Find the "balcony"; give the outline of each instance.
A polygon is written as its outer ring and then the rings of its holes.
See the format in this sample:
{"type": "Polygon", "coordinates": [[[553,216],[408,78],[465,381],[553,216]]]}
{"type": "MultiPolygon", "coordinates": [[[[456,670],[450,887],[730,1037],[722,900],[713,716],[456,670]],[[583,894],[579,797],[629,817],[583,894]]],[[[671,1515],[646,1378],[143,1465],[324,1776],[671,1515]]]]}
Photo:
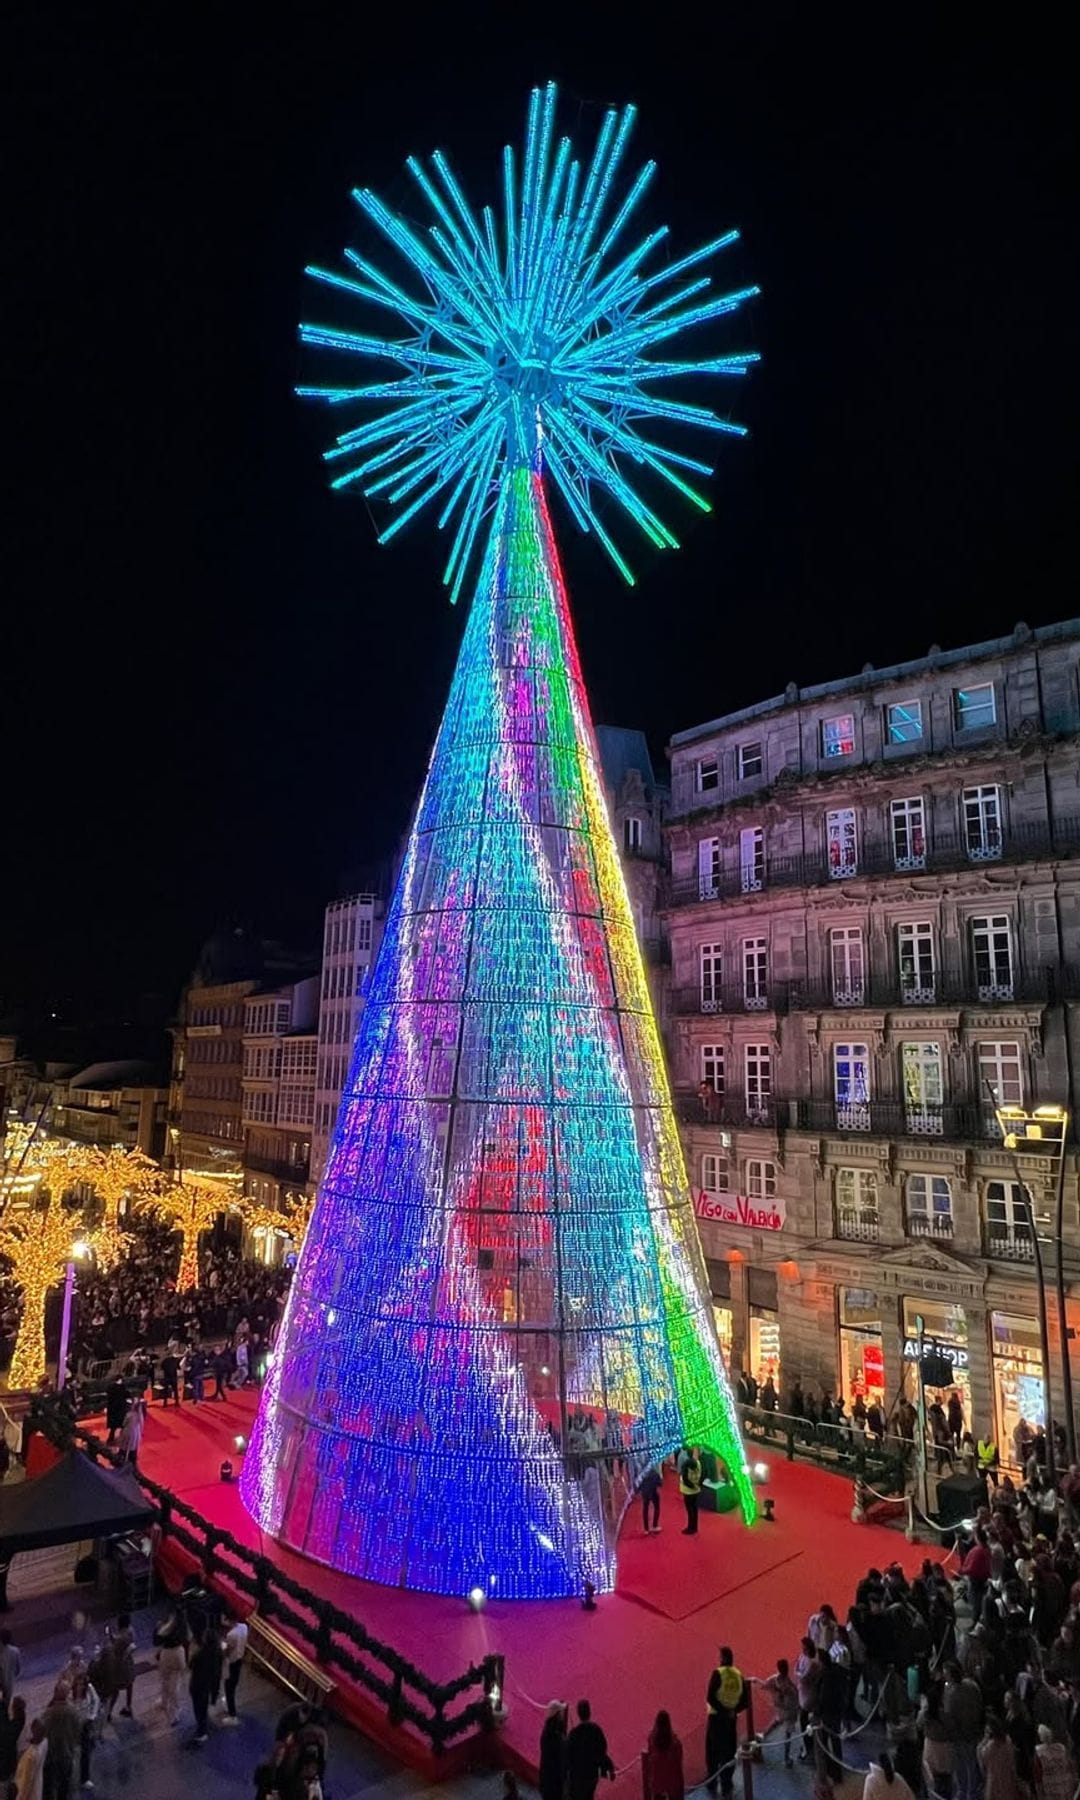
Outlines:
{"type": "Polygon", "coordinates": [[[1034,1240],[1028,1235],[1011,1231],[1007,1227],[986,1223],[984,1235],[984,1246],[986,1255],[992,1258],[1017,1263],[1034,1263],[1034,1240]]]}
{"type": "Polygon", "coordinates": [[[794,1113],[793,1123],[801,1130],[823,1132],[862,1133],[893,1138],[923,1138],[931,1136],[953,1140],[1000,1141],[1000,1132],[992,1112],[973,1104],[947,1104],[940,1107],[914,1108],[902,1102],[873,1100],[854,1103],[800,1099],[790,1103],[794,1113]]]}
{"type": "Polygon", "coordinates": [[[262,1174],[293,1186],[302,1186],[308,1178],[308,1162],[297,1163],[287,1159],[246,1151],[243,1156],[244,1171],[262,1174]]]}
{"type": "Polygon", "coordinates": [[[719,986],[711,984],[672,989],[669,994],[669,1006],[673,1015],[679,1016],[758,1013],[779,1009],[786,997],[786,984],[766,983],[752,985],[741,983],[719,986]]]}
{"type": "Polygon", "coordinates": [[[876,1243],[880,1241],[880,1220],[876,1209],[865,1207],[850,1208],[838,1206],[836,1210],[836,1236],[841,1239],[867,1243],[876,1243]]]}
{"type": "Polygon", "coordinates": [[[673,1096],[673,1104],[677,1119],[682,1123],[720,1129],[775,1128],[778,1122],[785,1122],[785,1109],[772,1098],[756,1102],[746,1100],[742,1097],[719,1097],[706,1104],[696,1092],[691,1090],[677,1090],[673,1096]]]}
{"type": "Polygon", "coordinates": [[[922,1213],[909,1213],[907,1220],[907,1235],[912,1238],[937,1241],[950,1242],[954,1235],[954,1222],[951,1214],[936,1214],[932,1216],[922,1213]]]}
{"type": "MultiPolygon", "coordinates": [[[[1019,824],[1007,832],[1001,841],[984,843],[956,833],[935,833],[920,862],[921,872],[933,874],[960,870],[985,861],[1016,863],[1080,853],[1080,816],[1055,819],[1052,829],[1048,823],[1019,824]]],[[[775,856],[767,854],[763,871],[763,890],[832,885],[839,878],[824,849],[817,855],[775,856]]],[[[747,869],[734,862],[709,876],[697,870],[692,876],[673,879],[671,886],[672,906],[745,897],[747,869]]],[[[871,842],[860,845],[857,866],[844,870],[844,879],[887,877],[910,873],[911,857],[898,857],[891,844],[871,842]]],[[[733,858],[738,855],[736,843],[727,852],[733,858]]]]}

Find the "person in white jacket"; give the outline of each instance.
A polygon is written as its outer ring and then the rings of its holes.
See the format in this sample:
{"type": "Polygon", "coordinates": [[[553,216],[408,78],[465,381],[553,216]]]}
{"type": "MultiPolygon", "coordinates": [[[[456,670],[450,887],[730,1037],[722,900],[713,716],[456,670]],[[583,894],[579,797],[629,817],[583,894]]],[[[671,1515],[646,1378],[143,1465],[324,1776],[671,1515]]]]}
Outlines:
{"type": "Polygon", "coordinates": [[[100,1698],[87,1673],[83,1672],[76,1675],[72,1686],[71,1701],[79,1715],[81,1722],[79,1781],[83,1789],[92,1790],[94,1784],[91,1778],[91,1761],[97,1734],[97,1723],[101,1708],[100,1698]]]}
{"type": "Polygon", "coordinates": [[[911,1788],[903,1778],[895,1772],[891,1758],[886,1752],[881,1752],[876,1762],[871,1762],[864,1781],[863,1800],[914,1800],[911,1788]]]}
{"type": "Polygon", "coordinates": [[[30,1729],[30,1738],[19,1758],[14,1779],[14,1800],[42,1800],[43,1790],[44,1764],[48,1747],[41,1719],[33,1719],[30,1729]]]}

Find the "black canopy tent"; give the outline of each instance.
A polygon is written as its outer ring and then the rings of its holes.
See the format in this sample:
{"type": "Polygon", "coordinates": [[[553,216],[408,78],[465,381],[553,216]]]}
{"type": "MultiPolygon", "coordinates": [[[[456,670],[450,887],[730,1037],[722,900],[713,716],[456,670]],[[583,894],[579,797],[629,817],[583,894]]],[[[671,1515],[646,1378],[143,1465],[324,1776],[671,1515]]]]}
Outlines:
{"type": "Polygon", "coordinates": [[[20,1551],[50,1547],[146,1529],[155,1521],[156,1513],[130,1469],[115,1470],[98,1465],[80,1451],[71,1450],[49,1471],[34,1479],[0,1489],[0,1607],[6,1606],[6,1577],[12,1558],[20,1551]]]}

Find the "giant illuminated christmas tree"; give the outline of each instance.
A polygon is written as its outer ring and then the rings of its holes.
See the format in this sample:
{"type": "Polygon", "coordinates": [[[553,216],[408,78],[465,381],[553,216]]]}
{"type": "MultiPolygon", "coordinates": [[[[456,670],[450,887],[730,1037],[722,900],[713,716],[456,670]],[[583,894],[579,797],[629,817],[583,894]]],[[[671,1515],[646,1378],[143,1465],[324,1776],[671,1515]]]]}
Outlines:
{"type": "Polygon", "coordinates": [[[745,373],[748,352],[693,362],[662,359],[672,338],[735,309],[754,289],[714,297],[699,266],[736,234],[649,273],[663,230],[624,253],[624,231],[653,171],[649,163],[620,203],[613,190],[634,113],[607,113],[587,169],[553,135],[555,90],[532,94],[523,164],[504,152],[504,217],[472,212],[442,155],[410,166],[436,221],[422,235],[365,191],[355,197],[408,264],[419,298],[349,251],[353,277],[310,273],[404,323],[396,339],[305,325],[306,342],[390,364],[388,379],[303,391],[370,410],[328,453],[352,482],[398,506],[384,539],[429,501],[455,530],[447,573],[455,598],[479,548],[479,572],[455,675],[367,999],[325,1176],[294,1282],[241,1481],[244,1500],[262,1527],[305,1554],[376,1581],[460,1595],[477,1585],[500,1597],[549,1597],[611,1587],[620,1511],[643,1469],[689,1440],[723,1458],[748,1519],[755,1505],[715,1328],[655,1020],[598,776],[597,753],[545,497],[549,474],[573,517],[630,574],[597,509],[617,501],[660,547],[675,541],[637,489],[638,470],[707,507],[685,478],[708,467],[651,439],[656,422],[738,431],[711,410],[669,396],[686,376],[745,373]]]}

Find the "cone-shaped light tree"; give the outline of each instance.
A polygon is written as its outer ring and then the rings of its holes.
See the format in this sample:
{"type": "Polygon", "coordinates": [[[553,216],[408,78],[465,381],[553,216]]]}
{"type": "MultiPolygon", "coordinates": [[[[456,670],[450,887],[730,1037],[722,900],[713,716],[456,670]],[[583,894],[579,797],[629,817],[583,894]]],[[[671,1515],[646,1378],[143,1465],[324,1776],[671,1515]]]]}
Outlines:
{"type": "Polygon", "coordinates": [[[658,266],[659,229],[628,249],[625,231],[653,171],[649,164],[621,198],[616,178],[634,113],[608,113],[587,167],[554,134],[555,89],[533,93],[522,167],[505,151],[503,212],[474,215],[443,156],[408,165],[435,217],[423,235],[365,191],[355,198],[411,269],[404,287],[351,251],[348,277],[311,271],[332,288],[397,316],[403,333],[387,339],[329,326],[303,327],[307,343],[388,365],[381,380],[310,390],[333,404],[371,408],[327,453],[350,482],[397,505],[384,539],[430,501],[455,533],[446,575],[456,598],[477,550],[481,563],[454,679],[372,979],[332,1146],[242,1475],[242,1497],[261,1525],[307,1555],[375,1580],[459,1595],[476,1585],[505,1598],[565,1595],[612,1585],[616,1527],[634,1479],[687,1440],[721,1456],[749,1520],[755,1503],[715,1327],[655,1020],[601,788],[596,747],[544,491],[549,476],[576,520],[630,573],[604,519],[621,507],[659,548],[676,542],[638,486],[642,474],[708,508],[685,474],[709,469],[654,438],[667,422],[738,431],[711,409],[672,396],[687,377],[745,373],[751,354],[673,361],[665,348],[684,331],[734,311],[753,289],[712,296],[701,265],[736,234],[658,266]]]}

